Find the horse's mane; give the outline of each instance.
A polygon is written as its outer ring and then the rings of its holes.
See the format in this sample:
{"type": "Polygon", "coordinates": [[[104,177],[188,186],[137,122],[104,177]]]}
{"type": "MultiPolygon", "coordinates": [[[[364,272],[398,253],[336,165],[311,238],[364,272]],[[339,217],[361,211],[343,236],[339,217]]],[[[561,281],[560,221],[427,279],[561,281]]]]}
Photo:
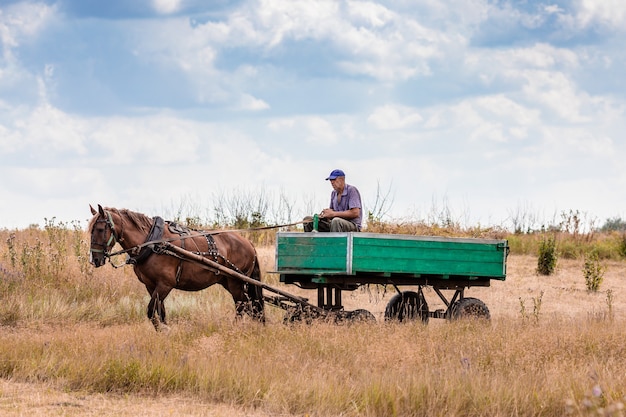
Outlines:
{"type": "MultiPolygon", "coordinates": [[[[128,220],[138,228],[143,231],[147,233],[149,232],[151,228],[153,223],[153,219],[141,213],[136,212],[126,209],[122,209],[117,212],[122,218],[124,220],[128,220]]],[[[110,210],[116,210],[115,208],[110,210]]]]}
{"type": "MultiPolygon", "coordinates": [[[[104,211],[109,211],[118,215],[122,218],[122,222],[127,220],[134,225],[139,229],[148,233],[153,223],[153,219],[141,213],[136,212],[126,209],[119,209],[108,207],[104,207],[104,211]]],[[[97,218],[98,218],[98,214],[95,214],[88,224],[88,231],[92,232],[94,226],[97,218]]]]}

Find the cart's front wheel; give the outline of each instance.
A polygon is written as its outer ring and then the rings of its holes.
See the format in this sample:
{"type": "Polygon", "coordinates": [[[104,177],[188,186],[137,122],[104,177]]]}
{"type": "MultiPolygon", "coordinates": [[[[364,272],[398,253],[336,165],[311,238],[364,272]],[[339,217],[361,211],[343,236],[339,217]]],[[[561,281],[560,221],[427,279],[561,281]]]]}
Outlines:
{"type": "Polygon", "coordinates": [[[348,313],[348,318],[353,322],[370,322],[375,323],[376,319],[374,315],[369,311],[364,309],[358,309],[348,313]]]}
{"type": "Polygon", "coordinates": [[[283,321],[286,324],[299,322],[303,322],[307,324],[312,324],[313,320],[319,317],[319,314],[317,314],[306,307],[297,306],[297,307],[288,308],[284,316],[283,321]]]}
{"type": "Polygon", "coordinates": [[[387,321],[396,320],[401,322],[405,321],[414,320],[421,318],[423,323],[427,323],[429,318],[429,310],[424,295],[420,292],[406,291],[394,295],[390,300],[385,311],[385,320],[387,321]]]}
{"type": "Polygon", "coordinates": [[[490,318],[490,312],[486,305],[480,300],[476,298],[468,297],[467,298],[463,298],[455,302],[451,309],[451,319],[470,318],[475,318],[489,320],[490,318]]]}

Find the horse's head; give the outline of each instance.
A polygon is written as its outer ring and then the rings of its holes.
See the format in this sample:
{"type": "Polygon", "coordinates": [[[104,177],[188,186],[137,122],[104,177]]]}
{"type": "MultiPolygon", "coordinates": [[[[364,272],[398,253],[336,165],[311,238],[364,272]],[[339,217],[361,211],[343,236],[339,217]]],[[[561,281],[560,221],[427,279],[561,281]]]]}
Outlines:
{"type": "Polygon", "coordinates": [[[98,212],[90,205],[91,212],[94,216],[91,223],[90,263],[97,268],[105,264],[106,260],[110,255],[111,250],[116,243],[120,240],[119,231],[116,230],[111,212],[103,209],[101,205],[98,205],[98,212]]]}

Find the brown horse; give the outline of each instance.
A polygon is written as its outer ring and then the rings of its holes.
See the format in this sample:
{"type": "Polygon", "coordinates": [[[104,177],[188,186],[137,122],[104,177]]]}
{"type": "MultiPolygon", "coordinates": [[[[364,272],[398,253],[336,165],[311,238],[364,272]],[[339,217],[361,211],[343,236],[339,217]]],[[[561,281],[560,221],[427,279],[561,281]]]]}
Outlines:
{"type": "Polygon", "coordinates": [[[191,262],[171,252],[160,250],[157,241],[167,241],[186,250],[206,257],[237,272],[260,281],[260,267],[255,249],[249,241],[235,232],[201,232],[182,227],[171,222],[165,222],[159,217],[151,218],[143,214],[124,209],[106,208],[98,205],[98,211],[90,206],[93,217],[89,224],[88,229],[91,234],[91,263],[96,267],[102,266],[110,256],[113,246],[118,243],[128,255],[127,263],[133,264],[135,274],[144,285],[151,297],[147,310],[147,315],[158,332],[162,327],[167,328],[164,301],[172,289],[188,291],[199,291],[217,283],[222,285],[232,296],[236,306],[237,317],[245,312],[259,321],[264,321],[264,302],[261,288],[229,276],[197,262],[191,262]]]}

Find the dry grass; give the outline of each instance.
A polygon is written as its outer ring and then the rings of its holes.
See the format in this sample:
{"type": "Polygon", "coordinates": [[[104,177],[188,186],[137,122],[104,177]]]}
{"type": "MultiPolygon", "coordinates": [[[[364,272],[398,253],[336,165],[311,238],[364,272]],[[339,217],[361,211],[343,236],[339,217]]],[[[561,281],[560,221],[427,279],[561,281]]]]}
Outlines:
{"type": "MultiPolygon", "coordinates": [[[[334,325],[282,325],[282,311],[270,307],[266,326],[248,321],[234,322],[234,307],[225,290],[215,287],[199,293],[174,292],[166,302],[172,329],[168,334],[156,333],[143,314],[148,296],[128,269],[103,268],[81,272],[80,265],[69,256],[56,281],[54,275],[26,279],[10,268],[5,248],[0,257],[3,266],[0,320],[0,414],[11,416],[76,415],[225,416],[501,416],[624,415],[619,408],[626,394],[624,305],[626,262],[609,260],[600,293],[587,293],[582,272],[583,260],[561,260],[555,276],[537,276],[535,256],[509,256],[507,281],[494,283],[488,288],[471,288],[466,295],[482,299],[491,308],[491,324],[467,321],[453,322],[431,319],[430,324],[386,324],[380,319],[391,294],[374,287],[344,295],[346,309],[367,308],[379,318],[376,324],[334,325]]],[[[276,284],[277,277],[267,272],[273,268],[274,247],[258,248],[265,280],[276,284]]],[[[289,286],[285,290],[314,298],[316,294],[289,286]]],[[[431,290],[425,294],[433,310],[439,301],[431,290]]]]}

